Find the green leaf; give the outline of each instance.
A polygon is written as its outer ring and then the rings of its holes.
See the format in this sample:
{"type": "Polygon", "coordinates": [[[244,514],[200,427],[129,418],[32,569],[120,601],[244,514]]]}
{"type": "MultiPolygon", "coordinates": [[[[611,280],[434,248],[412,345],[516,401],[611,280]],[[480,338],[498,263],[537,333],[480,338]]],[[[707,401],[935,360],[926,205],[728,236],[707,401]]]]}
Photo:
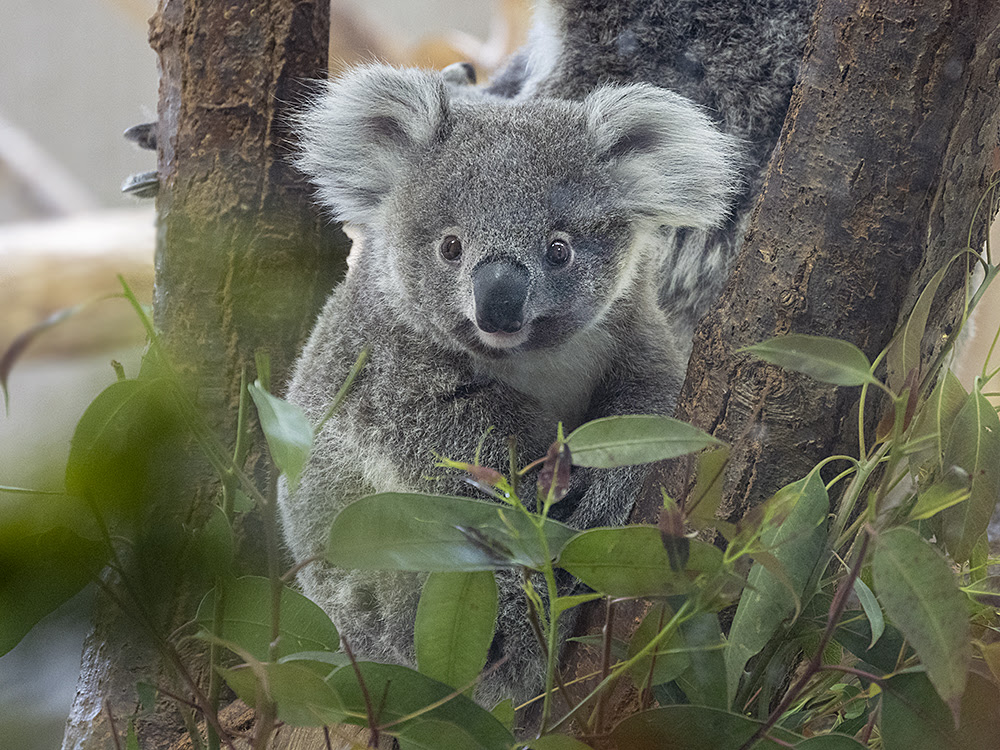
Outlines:
{"type": "Polygon", "coordinates": [[[347,719],[347,711],[342,700],[322,677],[302,663],[264,663],[248,667],[244,666],[222,671],[223,676],[240,698],[251,707],[257,707],[264,687],[260,681],[260,674],[266,678],[266,696],[275,703],[279,720],[294,726],[308,726],[317,727],[341,723],[347,719]]]}
{"type": "Polygon", "coordinates": [[[463,688],[479,675],[486,662],[489,648],[493,639],[498,606],[498,595],[494,574],[490,571],[446,573],[441,572],[429,574],[423,588],[417,611],[415,627],[415,646],[419,672],[456,689],[463,688]]]}
{"type": "Polygon", "coordinates": [[[673,572],[658,529],[651,526],[626,526],[628,527],[591,529],[576,536],[564,547],[557,564],[598,592],[617,597],[649,597],[691,592],[693,579],[702,572],[714,572],[722,567],[722,553],[714,546],[698,540],[691,540],[689,558],[684,571],[673,572]]]}
{"type": "Polygon", "coordinates": [[[874,585],[885,612],[915,649],[939,695],[957,713],[971,659],[970,630],[964,595],[960,592],[952,568],[942,555],[910,528],[898,527],[881,533],[878,538],[873,559],[874,585]]]}
{"type": "MultiPolygon", "coordinates": [[[[621,722],[612,730],[611,737],[614,747],[632,750],[737,750],[754,735],[761,724],[742,715],[704,706],[686,705],[671,705],[634,714],[621,722]]],[[[775,726],[769,733],[780,741],[793,743],[802,738],[775,726]]],[[[757,750],[779,750],[781,746],[767,739],[763,739],[753,746],[757,750]]]]}
{"type": "Polygon", "coordinates": [[[840,734],[829,734],[810,738],[798,743],[794,747],[798,750],[863,750],[867,747],[851,737],[840,734]]]}
{"type": "Polygon", "coordinates": [[[627,415],[602,418],[584,424],[572,432],[566,440],[570,448],[574,465],[598,468],[608,468],[647,463],[676,457],[697,451],[706,447],[720,445],[720,441],[691,425],[668,417],[647,415],[627,415]]]}
{"type": "Polygon", "coordinates": [[[128,750],[141,750],[137,737],[135,729],[135,722],[134,718],[130,718],[127,729],[125,749],[128,750]]]}
{"type": "Polygon", "coordinates": [[[972,672],[969,676],[969,683],[961,701],[961,722],[956,730],[953,718],[924,673],[905,673],[896,675],[883,684],[883,691],[880,732],[884,750],[982,750],[996,747],[1000,731],[1000,693],[993,682],[972,672]]]}
{"type": "Polygon", "coordinates": [[[1000,422],[996,410],[980,391],[981,383],[977,380],[977,385],[957,414],[948,437],[944,455],[945,466],[958,465],[972,477],[968,502],[943,511],[940,515],[942,536],[952,559],[959,563],[968,560],[974,546],[985,533],[1000,494],[1000,422]]]}
{"type": "Polygon", "coordinates": [[[699,530],[713,528],[718,522],[716,512],[721,503],[725,468],[729,460],[730,450],[727,445],[714,449],[704,451],[697,456],[696,480],[695,485],[685,502],[684,510],[687,522],[694,528],[699,530]]]}
{"type": "Polygon", "coordinates": [[[868,383],[875,384],[879,382],[871,373],[871,365],[864,353],[854,345],[844,341],[825,337],[800,334],[791,334],[747,347],[743,349],[770,363],[786,369],[806,374],[819,381],[841,386],[859,386],[868,383]]]}
{"type": "Polygon", "coordinates": [[[551,734],[531,741],[525,746],[531,750],[592,750],[591,746],[587,745],[576,739],[565,735],[551,734]]]}
{"type": "Polygon", "coordinates": [[[497,703],[490,711],[493,716],[508,730],[512,730],[515,722],[515,709],[513,704],[513,700],[508,698],[497,703]]]}
{"type": "MultiPolygon", "coordinates": [[[[262,577],[247,576],[230,582],[226,587],[223,614],[223,626],[217,637],[235,644],[260,661],[268,660],[271,637],[272,590],[270,580],[262,577]]],[[[283,586],[280,599],[280,619],[278,657],[302,651],[336,651],[339,646],[339,637],[334,624],[320,607],[296,591],[283,586]]],[[[212,630],[218,592],[214,588],[202,599],[195,620],[208,631],[212,630]]]]}
{"type": "Polygon", "coordinates": [[[0,655],[7,653],[45,616],[76,594],[101,572],[109,555],[105,546],[98,541],[98,528],[84,503],[78,498],[60,495],[0,492],[0,655]]]}
{"type": "MultiPolygon", "coordinates": [[[[384,724],[415,714],[420,716],[395,726],[393,730],[404,736],[411,721],[437,721],[453,725],[463,730],[470,740],[462,749],[507,750],[514,742],[513,736],[491,714],[464,695],[453,696],[453,689],[413,670],[400,666],[370,662],[358,662],[358,667],[367,692],[378,707],[378,720],[384,724]],[[438,702],[442,702],[428,712],[427,707],[438,702]]],[[[352,667],[344,667],[333,673],[327,681],[344,702],[350,714],[346,721],[364,725],[365,700],[352,667]]]]}
{"type": "Polygon", "coordinates": [[[235,555],[235,544],[231,524],[220,507],[214,505],[208,520],[195,534],[193,542],[193,555],[196,560],[196,569],[200,575],[211,578],[228,574],[235,555]]]}
{"type": "Polygon", "coordinates": [[[301,409],[296,405],[272,395],[262,388],[258,381],[248,387],[249,392],[255,403],[262,428],[274,463],[285,476],[291,490],[295,489],[312,448],[313,438],[313,430],[301,409]]]}
{"type": "MultiPolygon", "coordinates": [[[[405,493],[384,493],[363,498],[348,506],[334,519],[330,533],[327,559],[337,567],[376,570],[464,572],[491,570],[495,568],[520,565],[537,568],[547,561],[531,518],[511,507],[466,498],[405,493]]],[[[552,555],[557,555],[568,540],[578,532],[553,520],[546,520],[543,529],[552,555]]]]}
{"type": "Polygon", "coordinates": [[[928,399],[919,410],[911,428],[911,442],[930,437],[931,441],[930,445],[917,451],[910,456],[910,466],[914,474],[919,474],[922,468],[931,462],[942,474],[946,468],[943,461],[947,439],[955,419],[969,396],[955,374],[949,370],[945,370],[928,399]]]}
{"type": "Polygon", "coordinates": [[[952,465],[949,470],[942,477],[927,488],[919,490],[917,500],[907,517],[909,521],[917,521],[930,518],[942,511],[968,499],[970,495],[970,479],[965,470],[952,465]]]}
{"type": "Polygon", "coordinates": [[[733,700],[747,661],[764,647],[785,620],[792,615],[817,564],[826,558],[825,523],[829,509],[829,497],[819,473],[814,471],[804,478],[781,489],[774,499],[776,506],[790,506],[790,511],[780,526],[769,526],[761,533],[761,541],[770,553],[783,567],[794,590],[790,591],[784,582],[758,563],[751,567],[746,588],[735,613],[725,657],[729,702],[733,700]]]}
{"type": "Polygon", "coordinates": [[[398,737],[400,750],[465,750],[482,746],[463,729],[458,724],[430,719],[416,719],[407,723],[399,732],[398,737]]]}
{"type": "Polygon", "coordinates": [[[722,635],[717,615],[711,612],[703,612],[681,623],[681,632],[689,650],[688,654],[689,668],[676,678],[677,685],[681,688],[690,703],[727,710],[728,703],[723,646],[725,642],[722,635]]]}
{"type": "Polygon", "coordinates": [[[174,406],[170,382],[163,378],[117,381],[102,391],[87,408],[75,429],[68,458],[65,479],[67,492],[93,502],[100,511],[115,518],[133,517],[142,510],[162,483],[161,477],[178,471],[172,466],[179,449],[177,441],[182,423],[174,406]]]}
{"type": "Polygon", "coordinates": [[[859,577],[855,579],[853,587],[856,594],[868,619],[871,631],[871,638],[868,648],[875,646],[885,630],[885,623],[881,609],[875,596],[869,587],[859,577]]]}
{"type": "MultiPolygon", "coordinates": [[[[683,637],[678,630],[658,645],[652,654],[638,661],[630,670],[634,684],[640,689],[671,682],[687,669],[690,663],[683,637]]],[[[673,613],[667,605],[661,601],[652,606],[629,642],[628,657],[632,658],[642,649],[669,623],[673,613]]]]}
{"type": "Polygon", "coordinates": [[[886,356],[888,385],[896,393],[900,392],[910,370],[921,367],[921,343],[926,327],[928,315],[936,292],[951,264],[948,264],[938,270],[932,277],[922,292],[901,330],[894,337],[888,348],[886,356]]]}

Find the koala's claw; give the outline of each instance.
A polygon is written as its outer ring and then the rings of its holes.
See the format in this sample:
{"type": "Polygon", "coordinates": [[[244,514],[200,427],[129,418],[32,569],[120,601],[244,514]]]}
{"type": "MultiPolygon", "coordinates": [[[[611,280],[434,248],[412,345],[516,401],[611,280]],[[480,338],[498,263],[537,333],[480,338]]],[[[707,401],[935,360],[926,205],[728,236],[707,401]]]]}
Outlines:
{"type": "Polygon", "coordinates": [[[156,150],[157,146],[157,122],[149,122],[140,124],[127,128],[123,133],[123,137],[127,140],[146,150],[156,150]]]}
{"type": "Polygon", "coordinates": [[[458,62],[445,67],[441,72],[443,77],[448,84],[455,86],[468,86],[475,85],[477,81],[476,71],[473,65],[468,62],[458,62]]]}
{"type": "Polygon", "coordinates": [[[157,195],[159,187],[158,173],[154,170],[131,175],[125,179],[121,187],[121,192],[132,195],[137,198],[153,198],[157,195]]]}

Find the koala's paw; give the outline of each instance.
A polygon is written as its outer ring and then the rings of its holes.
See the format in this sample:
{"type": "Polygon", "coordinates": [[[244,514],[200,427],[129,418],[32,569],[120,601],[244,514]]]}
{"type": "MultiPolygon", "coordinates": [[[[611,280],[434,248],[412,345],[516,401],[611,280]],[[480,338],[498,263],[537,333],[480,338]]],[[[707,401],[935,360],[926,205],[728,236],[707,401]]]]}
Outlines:
{"type": "Polygon", "coordinates": [[[476,84],[477,78],[474,66],[468,62],[458,62],[445,67],[441,72],[443,78],[448,85],[456,87],[472,86],[476,84]]]}

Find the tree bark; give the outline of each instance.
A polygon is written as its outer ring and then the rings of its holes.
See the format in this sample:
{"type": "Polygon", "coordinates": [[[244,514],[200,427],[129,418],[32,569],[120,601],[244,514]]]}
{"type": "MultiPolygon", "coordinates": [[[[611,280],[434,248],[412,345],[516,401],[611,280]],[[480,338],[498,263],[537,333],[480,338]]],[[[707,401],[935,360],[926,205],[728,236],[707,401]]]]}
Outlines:
{"type": "MultiPolygon", "coordinates": [[[[733,522],[781,487],[800,478],[827,455],[857,453],[858,388],[838,388],[768,365],[739,349],[792,332],[848,339],[873,359],[885,347],[930,277],[967,244],[975,209],[998,165],[995,161],[1000,108],[1000,5],[990,0],[923,0],[915,4],[889,0],[820,0],[780,139],[727,288],[697,329],[676,416],[707,431],[732,446],[719,515],[733,522]]],[[[631,518],[633,523],[655,523],[662,503],[659,487],[681,501],[693,487],[693,457],[656,465],[631,518]]],[[[924,342],[924,366],[953,331],[960,314],[966,267],[963,262],[940,288],[924,342]]],[[[646,609],[638,603],[618,606],[615,635],[630,637],[646,609]]],[[[570,678],[592,673],[599,665],[581,648],[568,661],[570,678]]],[[[608,714],[623,716],[638,709],[636,693],[619,689],[608,714]]],[[[603,626],[604,608],[592,607],[582,621],[587,633],[603,626]]],[[[983,213],[972,230],[972,247],[980,247],[989,221],[983,213]]],[[[867,434],[873,437],[879,394],[872,395],[867,434]]]]}
{"type": "MultiPolygon", "coordinates": [[[[159,179],[154,320],[164,348],[215,434],[234,442],[242,371],[253,377],[255,351],[266,350],[272,364],[272,387],[278,390],[323,300],[343,271],[347,240],[320,218],[312,206],[309,188],[288,162],[290,109],[301,100],[306,80],[322,77],[327,65],[329,6],[321,0],[161,0],[150,27],[150,42],[159,55],[161,75],[157,134],[159,179]]],[[[85,750],[117,747],[112,732],[123,738],[127,717],[137,714],[136,682],[177,686],[177,670],[147,630],[136,626],[112,600],[129,596],[109,574],[107,595],[99,596],[92,631],[86,642],[77,696],[69,718],[63,748],[85,750]]],[[[173,468],[184,473],[182,494],[174,496],[154,513],[196,526],[210,511],[218,493],[218,478],[194,460],[173,468]]],[[[193,617],[196,592],[183,560],[166,560],[162,566],[180,571],[155,592],[152,614],[162,636],[193,617]]],[[[174,702],[162,700],[155,714],[136,723],[143,748],[166,748],[184,728],[174,702]]],[[[260,450],[252,450],[247,471],[261,476],[260,450]]],[[[243,549],[241,563],[259,569],[259,556],[243,549]]],[[[190,670],[198,680],[205,667],[196,652],[190,670]]]]}

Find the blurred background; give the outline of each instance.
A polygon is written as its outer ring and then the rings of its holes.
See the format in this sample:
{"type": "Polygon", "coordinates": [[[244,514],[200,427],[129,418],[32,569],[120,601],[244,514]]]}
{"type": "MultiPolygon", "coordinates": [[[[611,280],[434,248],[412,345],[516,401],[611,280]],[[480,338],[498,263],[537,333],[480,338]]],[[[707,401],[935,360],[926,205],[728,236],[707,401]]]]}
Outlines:
{"type": "MultiPolygon", "coordinates": [[[[155,10],[156,0],[6,0],[0,35],[0,352],[6,351],[19,334],[61,309],[87,302],[81,312],[32,341],[10,374],[7,413],[0,412],[0,485],[59,490],[73,427],[88,403],[115,378],[112,359],[134,376],[143,342],[141,327],[123,300],[94,301],[119,289],[115,274],[122,273],[142,301],[152,299],[153,205],[121,195],[120,186],[128,175],[155,169],[155,153],[132,148],[120,135],[127,127],[155,119],[157,92],[156,58],[146,42],[147,20],[155,10]]],[[[367,59],[439,68],[461,59],[473,62],[484,78],[523,40],[529,22],[528,0],[334,0],[330,56],[332,70],[367,59]]],[[[90,597],[85,593],[44,620],[20,645],[0,659],[0,748],[43,750],[60,747],[64,721],[74,694],[90,597]]],[[[966,348],[968,355],[958,368],[967,385],[974,376],[1000,319],[1000,289],[995,289],[966,348]]],[[[994,243],[1000,248],[1000,234],[994,226],[994,243]]]]}
{"type": "MultiPolygon", "coordinates": [[[[73,428],[89,402],[116,377],[110,361],[119,361],[130,376],[135,375],[143,342],[142,328],[124,300],[98,298],[121,290],[115,275],[122,274],[142,301],[152,300],[153,203],[124,196],[119,189],[126,176],[155,169],[155,153],[134,148],[120,134],[130,126],[156,119],[157,57],[147,44],[147,21],[156,9],[156,0],[5,0],[0,33],[0,354],[24,331],[60,310],[85,302],[83,310],[32,340],[9,374],[7,414],[0,410],[0,485],[58,490],[73,428]]],[[[472,61],[485,76],[524,38],[529,16],[525,0],[333,0],[330,70],[369,59],[439,68],[460,60],[472,61]]],[[[74,695],[89,607],[88,591],[47,618],[0,661],[0,749],[47,750],[60,747],[64,722],[74,695]]],[[[13,496],[0,492],[0,504],[13,496]]]]}

